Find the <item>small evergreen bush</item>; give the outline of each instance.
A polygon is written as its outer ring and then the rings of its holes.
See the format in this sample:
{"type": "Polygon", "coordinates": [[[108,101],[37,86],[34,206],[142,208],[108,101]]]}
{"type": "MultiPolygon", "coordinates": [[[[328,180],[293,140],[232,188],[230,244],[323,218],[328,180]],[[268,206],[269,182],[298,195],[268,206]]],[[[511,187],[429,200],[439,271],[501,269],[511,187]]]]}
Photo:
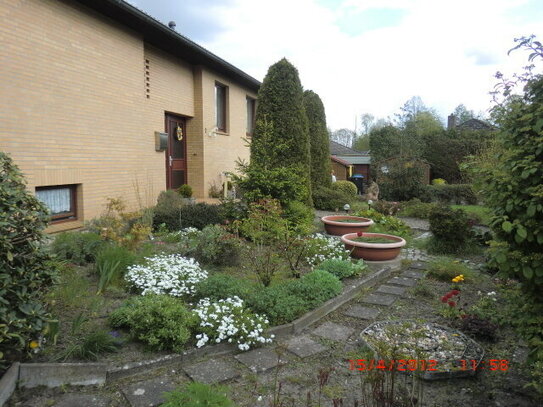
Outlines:
{"type": "Polygon", "coordinates": [[[455,210],[444,206],[437,206],[431,213],[429,218],[430,224],[430,230],[433,235],[429,242],[428,250],[432,253],[441,254],[449,254],[460,253],[466,250],[468,245],[472,240],[471,226],[469,220],[465,211],[459,209],[455,210]]]}
{"type": "Polygon", "coordinates": [[[181,197],[185,198],[189,198],[192,197],[193,193],[192,187],[191,186],[187,184],[182,184],[177,190],[177,191],[181,197]]]}
{"type": "Polygon", "coordinates": [[[345,204],[349,203],[353,200],[353,196],[345,193],[344,191],[337,190],[330,187],[319,187],[313,190],[313,201],[315,209],[324,210],[331,210],[342,209],[345,204]]]}
{"type": "Polygon", "coordinates": [[[109,320],[112,327],[128,329],[132,337],[144,343],[154,350],[172,350],[176,352],[181,352],[190,339],[192,330],[197,325],[197,319],[192,312],[186,309],[184,303],[178,299],[167,295],[158,295],[150,294],[144,296],[134,297],[130,299],[110,314],[109,320]]]}
{"type": "Polygon", "coordinates": [[[417,198],[411,200],[406,202],[402,202],[400,208],[398,215],[404,217],[411,217],[423,219],[429,219],[431,213],[438,205],[434,203],[426,203],[417,198]]]}
{"type": "Polygon", "coordinates": [[[223,273],[218,273],[210,276],[206,279],[196,284],[193,300],[199,300],[203,298],[208,298],[213,301],[218,301],[218,300],[236,296],[246,301],[253,293],[256,293],[256,285],[244,278],[239,278],[223,273]]]}
{"type": "Polygon", "coordinates": [[[184,228],[192,227],[202,230],[205,226],[223,223],[225,219],[224,219],[220,205],[216,205],[201,203],[183,206],[179,211],[179,229],[184,228]]]}
{"type": "Polygon", "coordinates": [[[308,274],[304,275],[301,279],[291,286],[289,291],[305,301],[310,309],[317,307],[329,299],[341,293],[342,289],[342,285],[339,278],[324,270],[316,270],[308,274]]]}
{"type": "Polygon", "coordinates": [[[354,263],[350,260],[332,259],[327,259],[318,266],[317,265],[316,269],[326,271],[340,279],[343,279],[354,275],[359,274],[366,269],[366,265],[361,261],[354,263]]]}
{"type": "Polygon", "coordinates": [[[83,265],[94,262],[99,252],[103,249],[106,244],[99,235],[95,233],[71,232],[64,232],[55,236],[55,238],[51,246],[52,252],[61,258],[79,265],[83,265]]]}
{"type": "Polygon", "coordinates": [[[248,304],[255,312],[262,313],[267,315],[272,325],[279,325],[290,322],[302,315],[310,309],[308,303],[302,298],[292,293],[291,287],[298,281],[288,281],[273,286],[267,287],[252,294],[248,300],[248,304]]]}
{"type": "Polygon", "coordinates": [[[331,188],[338,191],[343,192],[345,195],[353,197],[356,196],[358,190],[356,186],[353,182],[344,180],[339,180],[331,184],[331,188]]]}
{"type": "Polygon", "coordinates": [[[291,230],[298,232],[303,235],[308,233],[312,227],[314,218],[314,210],[303,203],[298,201],[289,201],[285,206],[283,213],[283,217],[288,221],[288,225],[291,230]]]}
{"type": "Polygon", "coordinates": [[[166,191],[162,191],[157,200],[157,204],[153,211],[153,226],[156,231],[163,223],[167,229],[171,231],[175,231],[181,229],[179,215],[179,211],[184,205],[183,199],[181,195],[175,191],[171,190],[166,191]]]}
{"type": "Polygon", "coordinates": [[[235,265],[239,263],[241,251],[241,240],[229,233],[224,229],[217,225],[207,225],[198,235],[196,239],[196,246],[194,254],[197,259],[202,262],[207,264],[224,265],[235,265]]]}

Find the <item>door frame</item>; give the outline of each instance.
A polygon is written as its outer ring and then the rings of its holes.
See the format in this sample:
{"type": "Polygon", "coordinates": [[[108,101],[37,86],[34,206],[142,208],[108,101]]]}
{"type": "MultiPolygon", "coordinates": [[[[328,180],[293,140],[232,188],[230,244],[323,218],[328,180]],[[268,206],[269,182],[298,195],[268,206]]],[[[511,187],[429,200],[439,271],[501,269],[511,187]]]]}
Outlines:
{"type": "Polygon", "coordinates": [[[171,146],[171,137],[170,130],[168,126],[168,120],[173,119],[182,122],[183,133],[184,135],[183,140],[184,146],[183,150],[184,156],[182,160],[184,160],[185,184],[188,184],[187,157],[187,133],[186,126],[188,117],[183,115],[165,111],[164,116],[165,123],[164,125],[165,131],[168,135],[168,145],[165,154],[166,183],[166,190],[172,189],[172,167],[170,166],[171,146]]]}

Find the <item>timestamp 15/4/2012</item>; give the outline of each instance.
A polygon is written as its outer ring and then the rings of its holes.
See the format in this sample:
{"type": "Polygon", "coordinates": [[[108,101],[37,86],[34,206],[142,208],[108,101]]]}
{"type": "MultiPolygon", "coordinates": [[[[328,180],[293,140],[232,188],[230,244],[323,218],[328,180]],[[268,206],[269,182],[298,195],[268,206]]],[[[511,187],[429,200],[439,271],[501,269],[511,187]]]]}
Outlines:
{"type": "MultiPolygon", "coordinates": [[[[353,359],[349,359],[349,370],[367,371],[376,370],[390,371],[394,370],[399,371],[440,371],[439,366],[439,362],[435,360],[414,359],[404,360],[403,359],[397,360],[353,359]]],[[[467,359],[457,360],[457,365],[459,370],[475,370],[506,371],[509,369],[509,361],[504,359],[491,359],[486,361],[482,360],[467,359]]]]}

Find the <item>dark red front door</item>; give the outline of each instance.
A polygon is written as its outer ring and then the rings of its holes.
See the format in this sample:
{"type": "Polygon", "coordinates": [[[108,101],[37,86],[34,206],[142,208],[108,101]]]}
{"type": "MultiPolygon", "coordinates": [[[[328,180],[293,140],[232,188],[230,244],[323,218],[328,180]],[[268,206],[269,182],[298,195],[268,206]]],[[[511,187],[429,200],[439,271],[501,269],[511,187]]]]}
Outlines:
{"type": "Polygon", "coordinates": [[[168,148],[166,154],[167,189],[175,189],[182,185],[187,183],[186,144],[186,123],[185,118],[168,114],[166,116],[166,131],[168,134],[168,148]]]}

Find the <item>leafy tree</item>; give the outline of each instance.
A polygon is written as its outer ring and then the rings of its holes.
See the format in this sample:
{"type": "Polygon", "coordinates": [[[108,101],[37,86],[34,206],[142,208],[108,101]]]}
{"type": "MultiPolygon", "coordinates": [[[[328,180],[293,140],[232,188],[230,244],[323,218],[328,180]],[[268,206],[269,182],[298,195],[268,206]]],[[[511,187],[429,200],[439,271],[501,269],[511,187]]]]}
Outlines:
{"type": "Polygon", "coordinates": [[[356,139],[353,144],[353,149],[360,151],[365,151],[370,150],[370,139],[369,135],[365,136],[361,136],[357,138],[356,139]]]}
{"type": "Polygon", "coordinates": [[[453,114],[457,118],[458,118],[459,123],[462,123],[466,121],[476,117],[476,116],[473,110],[468,110],[464,104],[460,104],[454,109],[453,114]]]}
{"type": "Polygon", "coordinates": [[[362,135],[365,136],[369,135],[370,132],[373,126],[375,121],[375,117],[369,113],[365,113],[360,116],[360,119],[362,135]]]}
{"type": "Polygon", "coordinates": [[[326,120],[324,107],[319,95],[307,89],[304,93],[304,104],[309,126],[310,147],[311,167],[311,181],[313,190],[320,186],[329,187],[331,183],[331,176],[330,178],[331,169],[329,140],[326,125],[326,120]]]}
{"type": "Polygon", "coordinates": [[[28,351],[39,344],[39,336],[46,331],[51,317],[43,304],[44,289],[53,282],[56,272],[43,243],[43,230],[47,224],[48,218],[47,208],[36,197],[26,190],[22,174],[9,156],[0,151],[0,322],[0,368],[9,360],[17,358],[22,351],[28,351]]]}
{"type": "Polygon", "coordinates": [[[356,138],[356,133],[352,130],[344,128],[337,130],[330,133],[330,138],[331,140],[348,147],[351,147],[354,139],[356,138]]]}
{"type": "Polygon", "coordinates": [[[401,134],[401,130],[391,124],[372,131],[370,135],[369,145],[371,150],[372,162],[378,162],[384,159],[394,157],[400,155],[401,134]]]}
{"type": "Polygon", "coordinates": [[[310,174],[310,147],[307,116],[306,118],[303,100],[303,92],[297,69],[284,58],[271,66],[259,90],[255,128],[251,144],[251,165],[263,171],[282,168],[287,168],[306,184],[304,200],[307,203],[311,203],[310,174]]]}

